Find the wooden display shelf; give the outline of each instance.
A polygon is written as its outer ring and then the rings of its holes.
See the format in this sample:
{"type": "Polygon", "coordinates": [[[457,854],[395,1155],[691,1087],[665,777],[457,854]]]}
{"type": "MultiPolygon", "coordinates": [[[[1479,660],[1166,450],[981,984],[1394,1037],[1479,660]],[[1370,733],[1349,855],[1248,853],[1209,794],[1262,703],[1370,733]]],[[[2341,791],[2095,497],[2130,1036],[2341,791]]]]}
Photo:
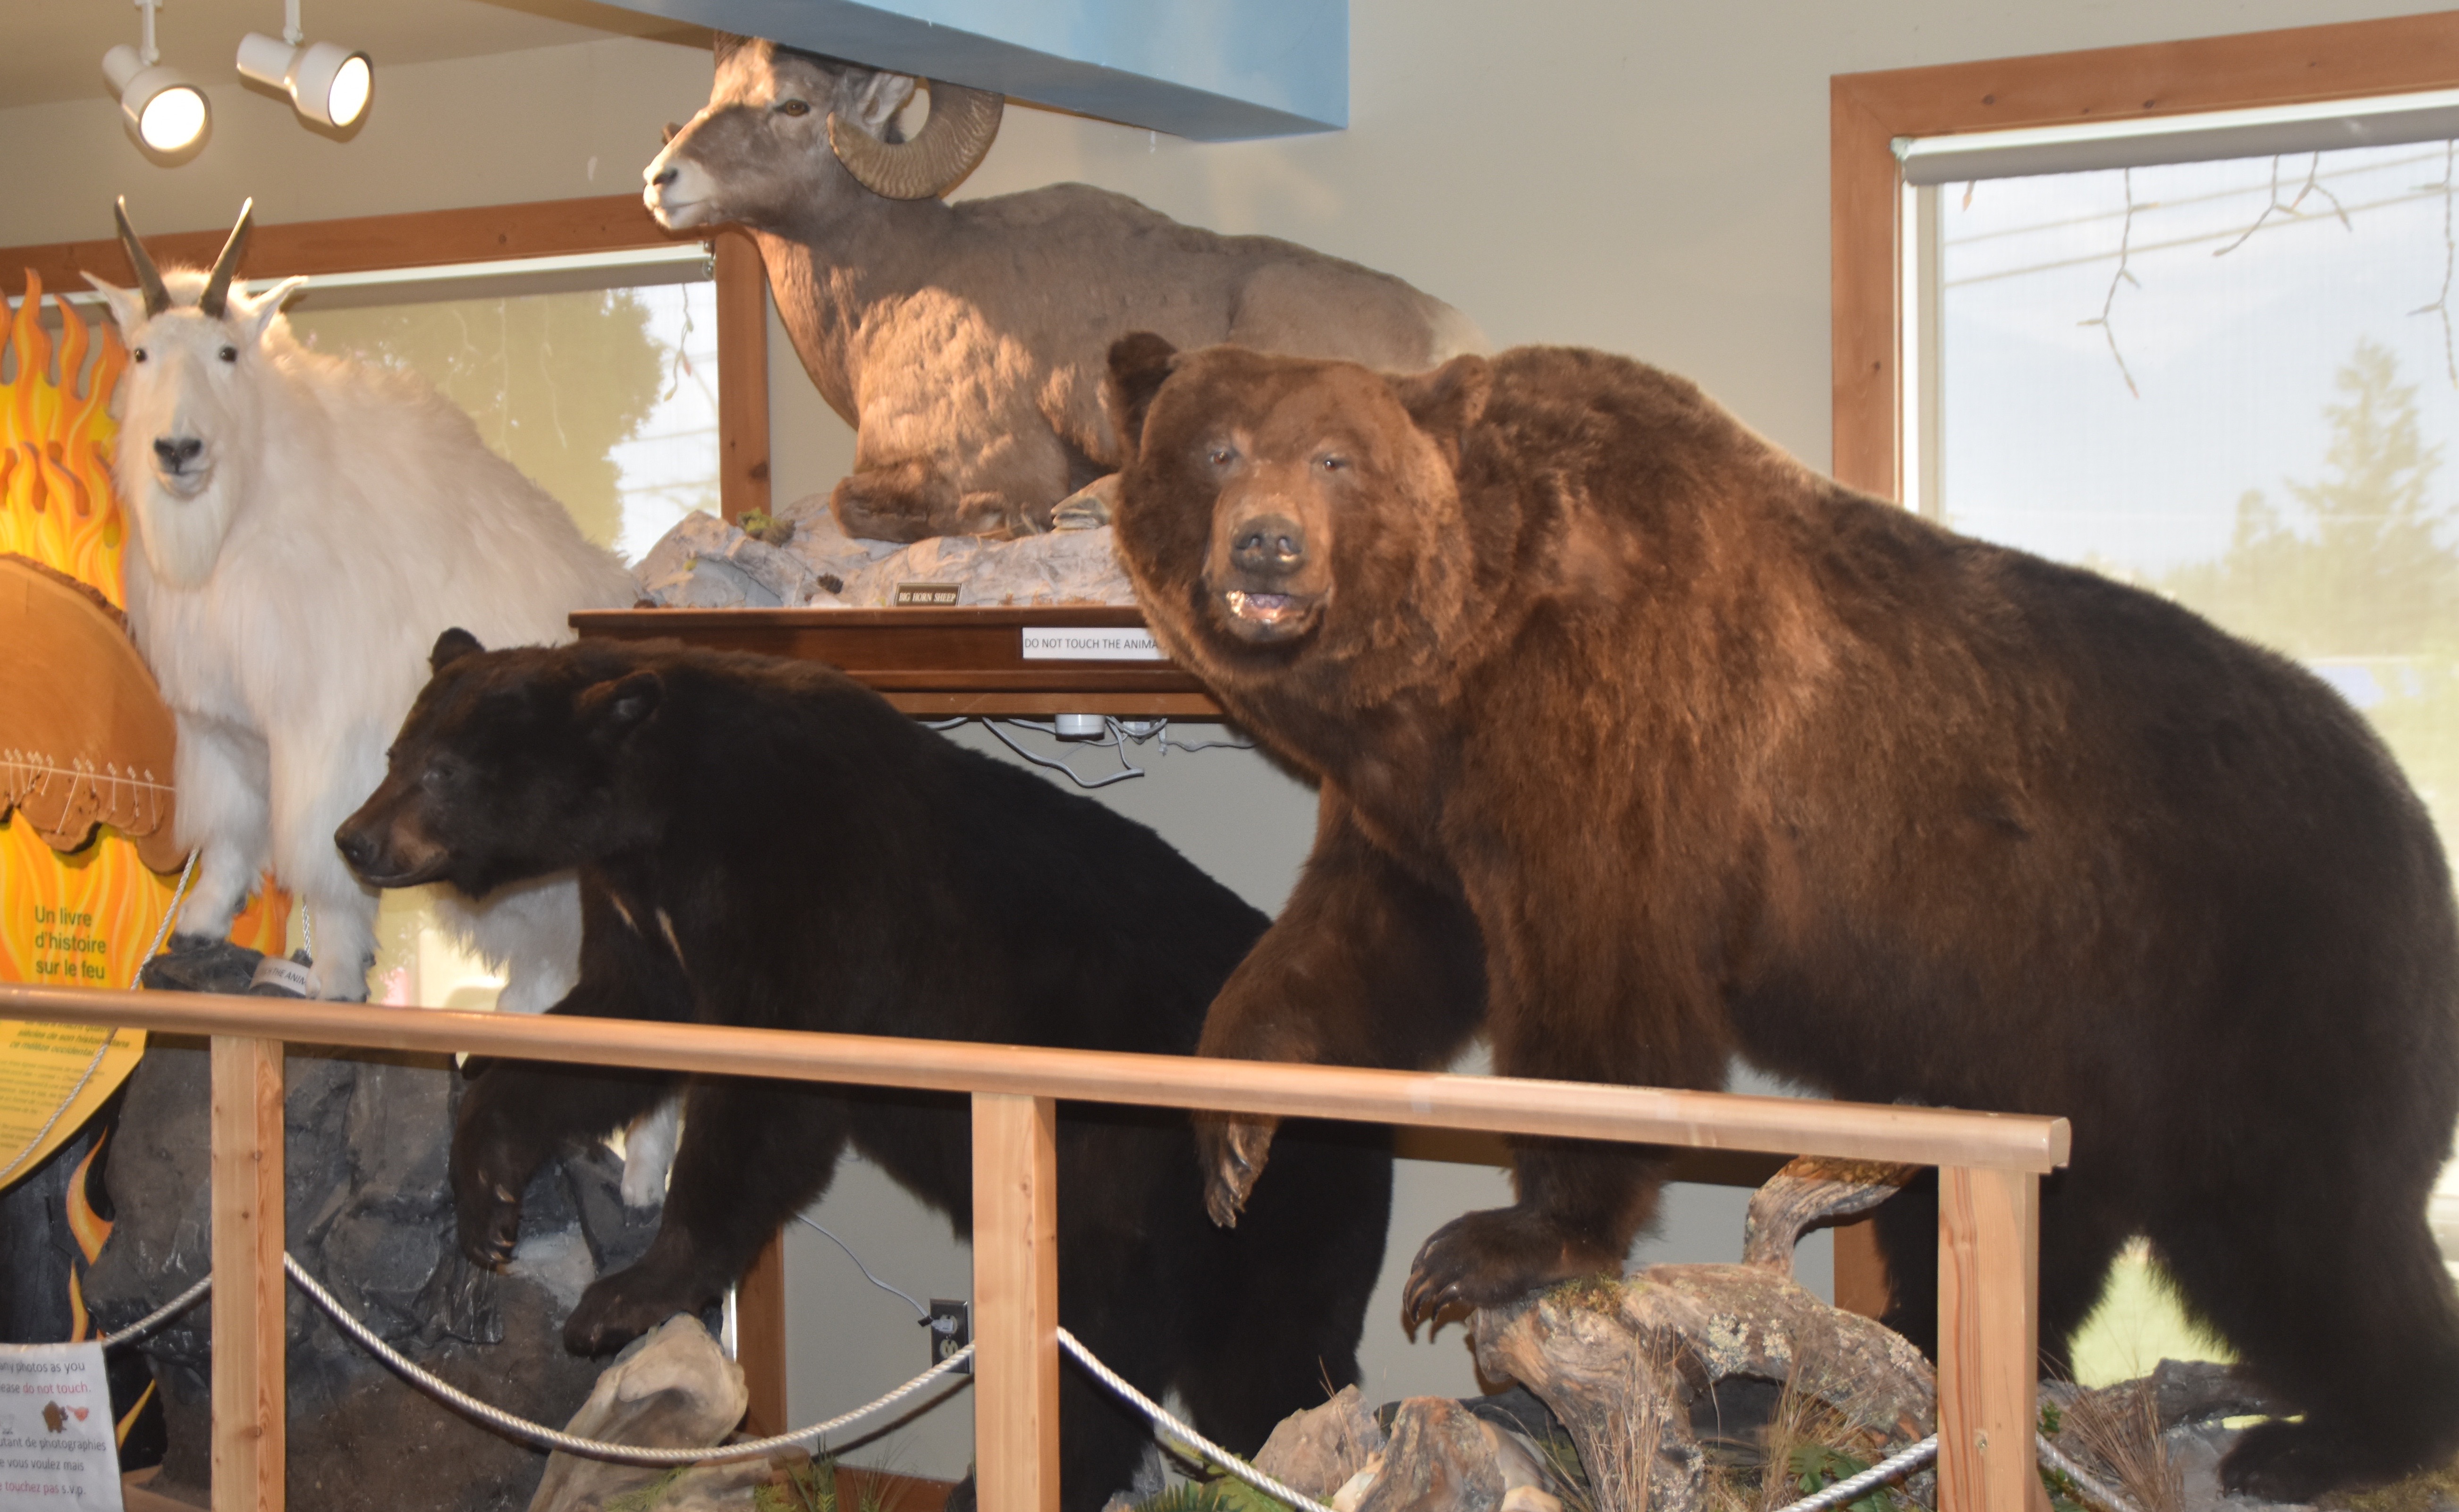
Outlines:
{"type": "Polygon", "coordinates": [[[1222,718],[1220,706],[1195,677],[1169,661],[1026,661],[1022,634],[1028,628],[1142,629],[1145,619],[1133,606],[1060,606],[875,609],[646,609],[577,612],[570,621],[582,637],[632,640],[671,639],[712,649],[746,651],[827,662],[875,690],[903,713],[935,716],[1096,714],[1124,717],[1222,718]]]}

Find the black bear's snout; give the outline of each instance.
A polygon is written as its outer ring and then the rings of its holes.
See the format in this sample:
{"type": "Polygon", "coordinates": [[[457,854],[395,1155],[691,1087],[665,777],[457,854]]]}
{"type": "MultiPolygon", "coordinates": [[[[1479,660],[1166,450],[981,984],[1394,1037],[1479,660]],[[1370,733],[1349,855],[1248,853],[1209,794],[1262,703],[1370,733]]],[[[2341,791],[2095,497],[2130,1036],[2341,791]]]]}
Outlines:
{"type": "Polygon", "coordinates": [[[378,840],[372,830],[355,817],[336,830],[335,844],[347,864],[355,872],[365,872],[375,861],[379,848],[378,840]]]}
{"type": "Polygon", "coordinates": [[[1230,561],[1241,572],[1268,578],[1284,577],[1298,571],[1306,564],[1307,545],[1305,527],[1286,515],[1269,514],[1242,522],[1232,533],[1230,561]]]}

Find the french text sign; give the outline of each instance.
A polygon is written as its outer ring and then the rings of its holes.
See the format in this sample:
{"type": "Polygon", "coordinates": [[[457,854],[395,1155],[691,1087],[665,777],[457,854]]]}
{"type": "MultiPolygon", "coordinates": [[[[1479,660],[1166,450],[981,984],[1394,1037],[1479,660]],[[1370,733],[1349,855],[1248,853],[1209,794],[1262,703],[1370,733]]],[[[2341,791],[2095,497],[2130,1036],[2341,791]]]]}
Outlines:
{"type": "Polygon", "coordinates": [[[14,1512],[120,1512],[122,1504],[115,1429],[100,1343],[0,1346],[0,1506],[14,1512]]]}

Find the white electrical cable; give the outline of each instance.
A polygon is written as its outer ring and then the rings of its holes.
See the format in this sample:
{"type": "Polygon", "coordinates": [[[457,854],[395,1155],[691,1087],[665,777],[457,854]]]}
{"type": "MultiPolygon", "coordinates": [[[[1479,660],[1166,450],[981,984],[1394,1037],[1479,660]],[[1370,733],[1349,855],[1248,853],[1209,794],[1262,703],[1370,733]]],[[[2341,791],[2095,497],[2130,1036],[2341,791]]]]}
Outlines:
{"type": "Polygon", "coordinates": [[[900,1297],[915,1310],[918,1316],[926,1322],[930,1316],[929,1310],[914,1298],[873,1275],[860,1258],[841,1238],[805,1214],[797,1213],[797,1220],[827,1237],[847,1254],[869,1282],[876,1288],[900,1297]]]}

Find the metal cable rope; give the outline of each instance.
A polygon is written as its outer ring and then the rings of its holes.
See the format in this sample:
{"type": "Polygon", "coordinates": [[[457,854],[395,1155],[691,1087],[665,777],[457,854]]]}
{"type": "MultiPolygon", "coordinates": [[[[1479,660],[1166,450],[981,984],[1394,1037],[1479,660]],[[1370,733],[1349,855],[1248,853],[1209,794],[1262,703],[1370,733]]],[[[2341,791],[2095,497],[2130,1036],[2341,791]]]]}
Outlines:
{"type": "MultiPolygon", "coordinates": [[[[746,1460],[817,1438],[903,1399],[972,1358],[971,1343],[923,1374],[865,1405],[798,1431],[714,1448],[652,1449],[584,1438],[529,1421],[470,1396],[413,1364],[350,1313],[285,1250],[284,1271],[336,1325],[411,1384],[483,1422],[541,1446],[614,1462],[664,1466],[746,1460]]],[[[1196,1449],[1233,1477],[1301,1512],[1335,1512],[1334,1508],[1260,1471],[1168,1413],[1092,1354],[1062,1326],[1055,1331],[1058,1341],[1078,1363],[1145,1415],[1156,1427],[1196,1449]]],[[[1780,1508],[1777,1512],[1826,1512],[1920,1470],[1936,1459],[1940,1445],[1934,1434],[1865,1470],[1780,1508]]],[[[2139,1512],[2130,1501],[2095,1479],[2036,1431],[2037,1457],[2107,1512],[2139,1512]]],[[[146,1317],[97,1341],[108,1349],[131,1341],[193,1305],[212,1286],[210,1274],[146,1317]]]]}
{"type": "Polygon", "coordinates": [[[1181,1438],[1245,1483],[1303,1512],[1335,1512],[1331,1507],[1261,1472],[1170,1415],[1094,1355],[1064,1326],[1055,1329],[1059,1343],[1085,1369],[1144,1413],[1156,1426],[1181,1438]]]}
{"type": "Polygon", "coordinates": [[[354,1317],[285,1250],[284,1260],[285,1272],[335,1324],[411,1384],[473,1418],[540,1446],[603,1460],[642,1465],[670,1466],[765,1457],[772,1451],[816,1438],[903,1399],[970,1358],[974,1349],[970,1344],[914,1378],[869,1403],[823,1422],[793,1432],[744,1442],[705,1448],[655,1449],[588,1439],[534,1423],[477,1399],[416,1366],[354,1317]]]}

